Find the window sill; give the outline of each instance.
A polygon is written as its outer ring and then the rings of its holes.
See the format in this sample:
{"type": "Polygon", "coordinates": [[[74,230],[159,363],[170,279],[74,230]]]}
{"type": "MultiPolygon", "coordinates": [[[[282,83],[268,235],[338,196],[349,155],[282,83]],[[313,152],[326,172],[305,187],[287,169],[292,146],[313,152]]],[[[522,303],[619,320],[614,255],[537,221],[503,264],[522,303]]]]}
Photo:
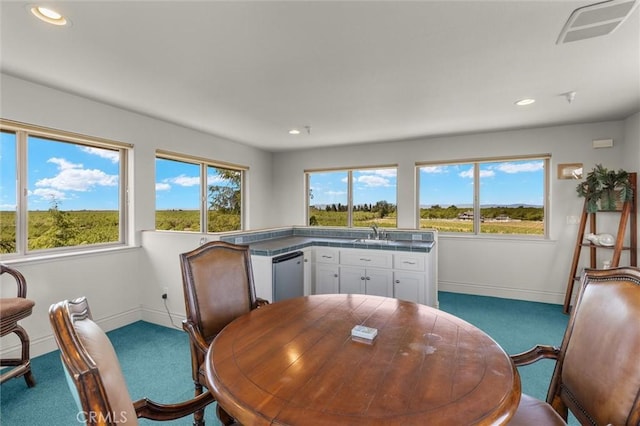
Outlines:
{"type": "Polygon", "coordinates": [[[125,251],[132,251],[141,248],[137,246],[131,246],[120,245],[115,246],[96,248],[90,248],[79,250],[73,250],[51,253],[42,253],[23,255],[4,255],[0,256],[0,262],[6,265],[14,265],[35,264],[41,262],[45,262],[62,259],[78,257],[85,257],[125,251]]]}

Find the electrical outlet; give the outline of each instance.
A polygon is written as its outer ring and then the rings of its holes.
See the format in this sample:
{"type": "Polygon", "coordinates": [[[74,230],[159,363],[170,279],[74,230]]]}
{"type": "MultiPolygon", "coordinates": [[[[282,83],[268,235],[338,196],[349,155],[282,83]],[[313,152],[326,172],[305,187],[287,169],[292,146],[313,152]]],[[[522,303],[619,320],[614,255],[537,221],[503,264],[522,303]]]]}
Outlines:
{"type": "Polygon", "coordinates": [[[161,296],[163,300],[168,298],[168,287],[163,287],[161,296]]]}

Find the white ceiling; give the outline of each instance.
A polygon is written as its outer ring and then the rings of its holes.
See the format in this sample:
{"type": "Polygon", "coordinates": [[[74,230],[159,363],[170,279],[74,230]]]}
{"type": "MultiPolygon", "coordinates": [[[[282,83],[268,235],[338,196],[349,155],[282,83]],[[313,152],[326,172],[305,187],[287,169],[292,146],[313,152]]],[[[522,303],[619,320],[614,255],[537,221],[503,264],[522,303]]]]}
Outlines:
{"type": "Polygon", "coordinates": [[[55,27],[34,19],[24,1],[0,1],[0,70],[6,73],[271,151],[334,145],[605,120],[623,119],[640,110],[640,7],[613,34],[556,46],[557,36],[573,10],[591,2],[587,1],[290,1],[66,1],[44,2],[70,18],[72,26],[55,27]],[[515,107],[515,100],[531,96],[538,101],[527,107],[515,107]],[[304,132],[294,137],[286,132],[295,126],[304,132]],[[571,104],[562,93],[577,92],[571,104]]]}

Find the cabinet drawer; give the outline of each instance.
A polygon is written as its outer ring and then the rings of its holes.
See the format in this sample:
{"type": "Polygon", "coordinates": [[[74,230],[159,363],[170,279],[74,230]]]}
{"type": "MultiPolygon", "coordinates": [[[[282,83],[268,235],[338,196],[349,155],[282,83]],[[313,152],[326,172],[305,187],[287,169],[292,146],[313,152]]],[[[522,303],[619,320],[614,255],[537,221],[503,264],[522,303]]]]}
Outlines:
{"type": "Polygon", "coordinates": [[[315,248],[315,261],[319,263],[330,263],[337,264],[339,260],[338,250],[329,248],[315,248]]]}
{"type": "Polygon", "coordinates": [[[423,255],[410,253],[406,253],[398,254],[397,252],[394,256],[394,269],[400,270],[417,271],[425,271],[425,256],[423,255]]]}
{"type": "Polygon", "coordinates": [[[349,265],[367,267],[392,268],[392,254],[373,250],[359,251],[341,250],[340,255],[340,263],[344,265],[349,265]]]}

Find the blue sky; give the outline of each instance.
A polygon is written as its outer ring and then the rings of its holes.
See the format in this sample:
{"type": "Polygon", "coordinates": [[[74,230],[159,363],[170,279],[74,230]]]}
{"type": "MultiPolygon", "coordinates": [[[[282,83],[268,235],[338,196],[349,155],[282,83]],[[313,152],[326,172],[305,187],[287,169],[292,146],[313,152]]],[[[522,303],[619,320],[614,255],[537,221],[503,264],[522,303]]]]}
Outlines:
{"type": "MultiPolygon", "coordinates": [[[[28,210],[47,210],[54,199],[62,210],[117,210],[119,206],[119,152],[114,150],[102,149],[30,137],[28,143],[28,210]]],[[[14,210],[17,202],[15,183],[15,156],[16,150],[15,135],[2,132],[0,154],[1,169],[0,176],[0,210],[14,210]]]]}
{"type": "MultiPolygon", "coordinates": [[[[28,147],[29,170],[28,183],[28,201],[30,210],[47,210],[55,199],[62,210],[118,210],[119,160],[118,151],[86,147],[30,137],[28,147]]],[[[509,205],[514,204],[543,205],[543,189],[544,162],[539,159],[513,162],[481,163],[481,204],[509,205]]],[[[444,207],[451,205],[466,206],[473,203],[473,181],[472,164],[427,166],[420,168],[420,205],[438,204],[444,207]]],[[[156,163],[156,209],[199,209],[200,173],[199,165],[157,158],[156,163]]],[[[395,169],[363,169],[353,171],[354,188],[353,192],[354,204],[375,203],[382,200],[397,204],[397,178],[395,169]]],[[[0,210],[15,210],[16,202],[15,175],[15,135],[2,132],[0,151],[0,210]]],[[[314,197],[312,204],[347,204],[347,171],[311,173],[310,182],[314,197]]],[[[208,167],[208,184],[220,184],[214,168],[208,167]]]]}
{"type": "MultiPolygon", "coordinates": [[[[28,143],[28,210],[47,210],[54,199],[61,210],[119,210],[119,172],[120,160],[118,151],[84,146],[30,137],[28,143]]],[[[162,159],[157,159],[156,164],[156,209],[183,209],[198,210],[200,194],[200,165],[162,159]]],[[[16,139],[14,134],[2,132],[0,142],[0,210],[15,210],[17,201],[15,184],[16,168],[16,139]]],[[[208,167],[208,185],[226,185],[217,175],[214,167],[208,167]]]]}
{"type": "MultiPolygon", "coordinates": [[[[156,161],[156,210],[176,209],[191,210],[198,210],[200,197],[200,165],[187,163],[173,160],[158,158],[156,161]]],[[[216,172],[216,168],[212,166],[207,166],[207,186],[214,185],[225,186],[229,186],[228,182],[220,178],[216,172]]]]}
{"type": "MultiPolygon", "coordinates": [[[[518,161],[480,164],[481,205],[494,204],[507,205],[514,204],[543,205],[544,187],[544,162],[540,160],[518,161]]],[[[419,174],[420,184],[420,205],[438,204],[444,207],[451,205],[466,206],[473,204],[473,165],[439,165],[422,167],[419,174]]],[[[395,170],[390,169],[354,171],[354,204],[371,203],[382,200],[396,204],[397,187],[395,170]]],[[[310,204],[321,205],[339,203],[347,205],[347,171],[311,173],[310,182],[314,197],[310,204]]]]}
{"type": "MultiPolygon", "coordinates": [[[[488,163],[480,163],[480,205],[510,205],[517,204],[542,206],[544,194],[544,160],[525,160],[519,161],[488,163]]],[[[473,204],[473,164],[465,165],[447,165],[427,166],[420,168],[420,205],[428,205],[438,204],[444,207],[451,205],[462,206],[468,206],[473,204]]]]}
{"type": "MultiPolygon", "coordinates": [[[[354,204],[374,204],[378,201],[384,200],[396,205],[397,183],[396,169],[366,169],[353,171],[354,188],[353,195],[354,204]]],[[[311,173],[310,178],[310,185],[314,197],[311,201],[312,205],[340,204],[347,205],[348,175],[347,171],[311,173]]]]}

